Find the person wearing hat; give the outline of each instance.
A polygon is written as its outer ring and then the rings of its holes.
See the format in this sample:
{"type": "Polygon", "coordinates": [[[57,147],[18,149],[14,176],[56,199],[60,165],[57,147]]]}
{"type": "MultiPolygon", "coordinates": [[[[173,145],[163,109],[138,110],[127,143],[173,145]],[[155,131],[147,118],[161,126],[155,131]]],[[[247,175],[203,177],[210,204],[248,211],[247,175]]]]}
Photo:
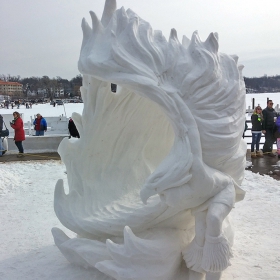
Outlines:
{"type": "Polygon", "coordinates": [[[47,130],[47,124],[46,120],[42,117],[42,115],[38,113],[36,116],[36,118],[33,123],[34,127],[35,126],[34,128],[36,132],[36,136],[44,136],[44,132],[48,131],[47,130]]]}

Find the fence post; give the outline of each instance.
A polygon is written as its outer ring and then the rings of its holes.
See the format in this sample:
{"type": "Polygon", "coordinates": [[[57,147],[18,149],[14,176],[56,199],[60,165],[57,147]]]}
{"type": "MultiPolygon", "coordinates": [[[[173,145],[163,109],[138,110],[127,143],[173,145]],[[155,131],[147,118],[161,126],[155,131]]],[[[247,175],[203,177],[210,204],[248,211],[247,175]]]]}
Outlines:
{"type": "Polygon", "coordinates": [[[33,135],[31,133],[31,122],[29,121],[27,122],[28,126],[28,132],[29,136],[33,135]]]}

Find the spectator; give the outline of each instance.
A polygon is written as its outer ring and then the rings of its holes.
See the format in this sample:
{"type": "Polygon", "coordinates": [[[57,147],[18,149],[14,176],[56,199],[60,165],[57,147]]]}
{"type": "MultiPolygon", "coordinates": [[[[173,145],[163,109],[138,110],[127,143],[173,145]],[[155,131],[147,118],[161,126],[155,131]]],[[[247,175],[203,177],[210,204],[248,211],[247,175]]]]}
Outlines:
{"type": "Polygon", "coordinates": [[[263,111],[263,118],[262,129],[262,133],[265,134],[265,142],[263,148],[263,153],[273,157],[275,156],[272,152],[273,144],[275,140],[274,137],[274,123],[276,120],[277,114],[275,110],[273,108],[273,104],[272,100],[268,100],[267,102],[267,106],[263,111]]]}
{"type": "Polygon", "coordinates": [[[3,117],[0,113],[0,131],[4,130],[3,129],[3,117]]]}
{"type": "Polygon", "coordinates": [[[276,122],[275,121],[276,130],[274,134],[274,138],[276,139],[277,149],[278,158],[280,158],[280,116],[278,116],[276,122]]]}
{"type": "Polygon", "coordinates": [[[13,114],[14,120],[11,122],[10,123],[11,127],[15,130],[15,134],[14,139],[16,145],[19,151],[19,154],[16,156],[19,157],[23,157],[24,155],[24,151],[22,143],[25,139],[25,134],[23,126],[23,122],[18,112],[14,112],[13,114]]]}
{"type": "MultiPolygon", "coordinates": [[[[2,143],[2,139],[0,136],[0,155],[1,157],[3,153],[4,155],[4,148],[2,143]]],[[[3,129],[3,118],[1,114],[0,115],[0,133],[3,129]]]]}
{"type": "Polygon", "coordinates": [[[70,118],[68,124],[68,128],[70,135],[71,136],[75,138],[80,138],[80,136],[75,124],[72,118],[70,118]]]}
{"type": "Polygon", "coordinates": [[[262,108],[259,106],[257,106],[254,111],[251,117],[252,125],[252,134],[251,153],[251,157],[254,158],[259,157],[263,157],[262,153],[259,149],[259,143],[261,138],[262,132],[261,133],[262,127],[263,117],[262,112],[262,108]],[[254,149],[256,145],[256,153],[254,149]]]}
{"type": "Polygon", "coordinates": [[[34,128],[36,132],[36,136],[44,136],[44,132],[48,131],[47,130],[47,123],[45,119],[41,116],[42,115],[38,113],[36,116],[36,118],[32,124],[36,126],[34,128]]]}

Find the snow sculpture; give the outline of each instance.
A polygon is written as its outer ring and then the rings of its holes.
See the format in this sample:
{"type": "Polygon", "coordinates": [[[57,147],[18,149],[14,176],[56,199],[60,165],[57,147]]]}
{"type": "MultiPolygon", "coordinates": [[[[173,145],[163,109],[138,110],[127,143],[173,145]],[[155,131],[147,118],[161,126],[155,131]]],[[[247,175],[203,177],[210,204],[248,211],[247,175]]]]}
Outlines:
{"type": "Polygon", "coordinates": [[[184,35],[182,45],[177,38],[176,32],[173,28],[168,42],[160,31],[153,31],[149,24],[130,10],[116,9],[116,0],[107,0],[101,20],[91,11],[92,27],[82,20],[83,38],[78,67],[83,76],[81,91],[84,103],[83,115],[73,114],[73,118],[80,133],[81,139],[64,139],[59,146],[59,152],[66,166],[69,186],[69,194],[65,194],[62,180],[58,180],[55,191],[54,208],[57,216],[63,225],[77,234],[77,238],[70,239],[58,227],[52,230],[56,245],[70,262],[96,269],[96,279],[141,280],[220,279],[221,273],[229,264],[233,236],[228,215],[236,201],[243,199],[244,193],[239,187],[242,181],[245,164],[246,145],[242,138],[245,107],[244,83],[241,74],[242,67],[237,67],[237,57],[218,53],[218,35],[212,32],[204,43],[195,31],[190,41],[184,35]],[[118,84],[117,93],[110,92],[110,83],[118,84]]]}

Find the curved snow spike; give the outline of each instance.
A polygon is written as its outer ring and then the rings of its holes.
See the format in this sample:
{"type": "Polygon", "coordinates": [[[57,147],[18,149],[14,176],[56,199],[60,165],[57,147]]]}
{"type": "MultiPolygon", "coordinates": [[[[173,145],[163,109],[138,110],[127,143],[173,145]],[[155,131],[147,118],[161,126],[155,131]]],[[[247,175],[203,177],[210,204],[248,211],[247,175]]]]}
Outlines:
{"type": "Polygon", "coordinates": [[[54,239],[56,245],[67,260],[71,263],[85,267],[85,268],[90,267],[94,268],[97,262],[111,259],[107,251],[104,243],[87,239],[81,238],[75,238],[71,239],[61,230],[57,228],[52,228],[52,232],[54,239]]]}
{"type": "Polygon", "coordinates": [[[87,41],[89,39],[92,32],[92,30],[90,26],[88,24],[85,18],[83,18],[81,26],[82,27],[83,35],[83,43],[84,45],[86,40],[87,41]]]}
{"type": "Polygon", "coordinates": [[[179,42],[177,35],[177,33],[176,29],[172,28],[170,32],[170,35],[169,40],[176,40],[174,41],[179,42]]]}
{"type": "Polygon", "coordinates": [[[178,249],[178,244],[175,239],[175,244],[169,239],[164,240],[144,239],[135,236],[129,227],[125,227],[124,232],[124,244],[120,245],[116,244],[109,240],[106,241],[107,248],[112,258],[112,261],[102,261],[96,264],[96,268],[107,275],[109,275],[115,279],[128,280],[143,280],[145,274],[145,279],[161,280],[164,279],[176,279],[176,272],[181,263],[181,253],[177,251],[178,249]],[[161,245],[165,243],[165,247],[161,245]]]}
{"type": "Polygon", "coordinates": [[[208,50],[214,53],[217,53],[218,51],[219,45],[218,40],[215,34],[215,33],[211,32],[205,42],[205,45],[208,50]]]}
{"type": "Polygon", "coordinates": [[[92,32],[93,34],[97,34],[99,30],[100,28],[101,30],[102,26],[96,14],[92,11],[90,11],[90,15],[92,20],[92,32]]]}
{"type": "Polygon", "coordinates": [[[110,21],[113,15],[116,10],[117,4],[116,5],[116,0],[106,0],[102,16],[101,21],[101,22],[104,27],[106,27],[110,21]]]}

